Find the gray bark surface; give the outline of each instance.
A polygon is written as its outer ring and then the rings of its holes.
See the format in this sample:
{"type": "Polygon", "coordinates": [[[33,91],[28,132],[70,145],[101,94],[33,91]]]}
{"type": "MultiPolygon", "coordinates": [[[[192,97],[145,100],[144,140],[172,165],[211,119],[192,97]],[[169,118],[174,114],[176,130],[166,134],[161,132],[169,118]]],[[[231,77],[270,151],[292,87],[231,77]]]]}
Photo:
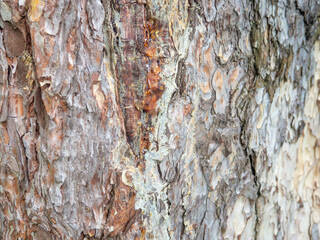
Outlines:
{"type": "Polygon", "coordinates": [[[320,239],[320,1],[314,0],[105,0],[0,0],[0,239],[294,239],[320,239]]]}

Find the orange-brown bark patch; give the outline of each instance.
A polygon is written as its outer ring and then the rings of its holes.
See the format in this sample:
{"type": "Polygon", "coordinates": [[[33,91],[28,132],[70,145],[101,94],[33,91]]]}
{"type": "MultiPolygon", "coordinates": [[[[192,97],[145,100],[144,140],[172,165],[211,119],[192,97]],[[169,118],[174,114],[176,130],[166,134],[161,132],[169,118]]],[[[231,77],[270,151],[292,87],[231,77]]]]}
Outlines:
{"type": "Polygon", "coordinates": [[[135,205],[135,193],[134,189],[127,185],[122,182],[121,177],[122,173],[118,171],[117,178],[118,183],[114,191],[114,198],[112,207],[108,221],[107,226],[107,233],[109,237],[113,237],[119,234],[124,232],[124,230],[128,228],[128,224],[130,224],[130,221],[134,218],[136,214],[135,205]]]}

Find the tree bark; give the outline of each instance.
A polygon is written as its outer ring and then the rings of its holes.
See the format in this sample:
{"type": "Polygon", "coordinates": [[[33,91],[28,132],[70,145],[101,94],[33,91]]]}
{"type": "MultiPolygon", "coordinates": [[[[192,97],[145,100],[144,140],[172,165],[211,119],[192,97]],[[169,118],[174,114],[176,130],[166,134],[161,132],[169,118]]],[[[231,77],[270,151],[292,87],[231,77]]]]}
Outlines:
{"type": "Polygon", "coordinates": [[[320,20],[320,2],[316,0],[262,0],[258,1],[238,0],[0,0],[0,239],[320,239],[320,20]]]}

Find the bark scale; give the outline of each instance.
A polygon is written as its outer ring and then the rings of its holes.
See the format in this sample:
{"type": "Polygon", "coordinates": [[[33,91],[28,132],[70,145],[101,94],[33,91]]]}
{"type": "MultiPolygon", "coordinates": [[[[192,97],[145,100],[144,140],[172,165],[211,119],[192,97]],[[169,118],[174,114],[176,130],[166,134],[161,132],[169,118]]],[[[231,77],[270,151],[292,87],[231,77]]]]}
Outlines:
{"type": "Polygon", "coordinates": [[[313,0],[250,1],[216,0],[30,0],[0,0],[0,239],[320,239],[320,217],[320,109],[319,98],[320,76],[319,1],[313,0]]]}

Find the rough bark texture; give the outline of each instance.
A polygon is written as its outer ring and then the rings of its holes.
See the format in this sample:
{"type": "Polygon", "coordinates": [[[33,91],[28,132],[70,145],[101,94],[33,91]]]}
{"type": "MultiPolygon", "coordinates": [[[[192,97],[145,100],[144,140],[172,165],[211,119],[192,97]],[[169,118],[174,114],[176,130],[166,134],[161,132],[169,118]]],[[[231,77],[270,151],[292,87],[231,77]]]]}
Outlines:
{"type": "Polygon", "coordinates": [[[315,0],[88,0],[0,0],[0,239],[310,239],[320,239],[320,2],[315,0]]]}

